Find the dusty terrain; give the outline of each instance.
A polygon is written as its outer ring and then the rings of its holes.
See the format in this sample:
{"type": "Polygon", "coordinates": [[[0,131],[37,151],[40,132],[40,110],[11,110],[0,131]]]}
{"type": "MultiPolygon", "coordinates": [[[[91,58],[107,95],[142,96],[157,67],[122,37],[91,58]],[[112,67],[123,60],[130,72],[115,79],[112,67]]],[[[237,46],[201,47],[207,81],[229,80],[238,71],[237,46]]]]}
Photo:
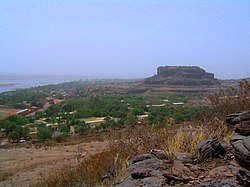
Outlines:
{"type": "Polygon", "coordinates": [[[1,112],[5,114],[0,116],[0,120],[7,118],[8,116],[16,114],[16,112],[19,110],[11,109],[0,109],[0,113],[1,112]]]}
{"type": "Polygon", "coordinates": [[[76,145],[66,145],[66,146],[62,144],[57,146],[49,147],[45,148],[45,147],[38,148],[38,149],[33,146],[30,148],[24,148],[26,147],[0,149],[0,172],[1,180],[0,185],[1,187],[14,186],[29,186],[35,184],[41,180],[41,176],[44,176],[53,169],[60,167],[68,163],[73,164],[77,164],[77,155],[82,155],[93,154],[98,152],[102,150],[109,143],[106,141],[94,141],[92,142],[81,143],[76,145]]]}

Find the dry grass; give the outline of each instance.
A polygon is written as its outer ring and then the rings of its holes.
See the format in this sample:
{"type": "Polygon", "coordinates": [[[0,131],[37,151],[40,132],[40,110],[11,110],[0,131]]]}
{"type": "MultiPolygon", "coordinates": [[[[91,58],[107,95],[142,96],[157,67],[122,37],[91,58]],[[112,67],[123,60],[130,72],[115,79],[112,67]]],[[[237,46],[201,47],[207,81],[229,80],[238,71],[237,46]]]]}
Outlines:
{"type": "Polygon", "coordinates": [[[149,151],[154,148],[163,148],[163,142],[165,142],[168,132],[167,130],[163,128],[146,126],[142,125],[144,126],[139,126],[133,129],[129,129],[123,130],[119,132],[113,132],[110,136],[110,142],[108,148],[100,153],[94,155],[89,155],[82,157],[80,152],[76,157],[78,162],[77,166],[74,167],[70,164],[63,166],[64,167],[53,171],[44,178],[46,186],[85,186],[90,187],[95,186],[98,184],[102,184],[102,186],[111,186],[115,180],[119,180],[123,178],[125,174],[126,170],[127,161],[131,158],[139,154],[150,152],[149,151]]]}
{"type": "Polygon", "coordinates": [[[0,175],[0,182],[7,180],[12,176],[12,173],[10,172],[1,172],[0,175]]]}
{"type": "Polygon", "coordinates": [[[138,126],[132,129],[127,129],[117,132],[113,132],[110,136],[110,142],[108,148],[97,154],[93,155],[89,155],[82,157],[80,152],[76,157],[78,162],[77,166],[73,167],[69,164],[64,166],[64,167],[51,172],[45,179],[45,186],[85,186],[90,187],[98,185],[96,184],[101,184],[101,186],[111,186],[120,180],[125,177],[126,171],[127,161],[133,157],[140,154],[147,153],[152,149],[164,149],[169,155],[170,159],[174,159],[173,153],[178,152],[187,152],[197,156],[195,152],[195,146],[204,139],[211,138],[217,138],[221,140],[230,132],[223,124],[218,124],[218,122],[213,122],[213,125],[206,123],[204,124],[191,122],[180,125],[166,126],[148,126],[146,125],[138,126]]]}
{"type": "Polygon", "coordinates": [[[232,113],[239,112],[250,109],[250,83],[247,81],[241,81],[237,87],[228,87],[230,88],[220,90],[219,92],[209,97],[209,99],[211,103],[211,114],[216,117],[220,119],[224,119],[227,115],[232,113]]]}
{"type": "Polygon", "coordinates": [[[206,134],[204,129],[202,128],[191,130],[180,128],[174,136],[168,138],[167,144],[165,149],[164,149],[168,154],[170,160],[172,160],[176,157],[174,157],[174,153],[179,152],[185,152],[190,153],[194,155],[196,155],[195,146],[200,142],[208,138],[207,134],[206,134]]]}

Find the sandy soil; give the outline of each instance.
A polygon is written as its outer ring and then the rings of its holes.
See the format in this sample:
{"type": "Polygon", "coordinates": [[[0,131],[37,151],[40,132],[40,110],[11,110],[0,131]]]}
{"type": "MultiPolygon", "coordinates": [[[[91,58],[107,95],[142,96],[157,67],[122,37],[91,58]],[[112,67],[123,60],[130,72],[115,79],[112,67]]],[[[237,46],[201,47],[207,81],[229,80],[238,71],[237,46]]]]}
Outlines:
{"type": "Polygon", "coordinates": [[[73,145],[63,146],[62,145],[45,149],[44,147],[38,149],[34,148],[18,148],[4,149],[0,149],[0,176],[3,178],[6,174],[6,179],[0,183],[0,187],[17,186],[29,186],[35,184],[41,180],[41,176],[45,175],[53,169],[64,165],[68,163],[73,164],[77,164],[76,156],[80,154],[82,155],[89,154],[93,154],[98,152],[102,150],[109,143],[105,141],[101,142],[95,141],[94,142],[82,143],[77,145],[73,145]]]}

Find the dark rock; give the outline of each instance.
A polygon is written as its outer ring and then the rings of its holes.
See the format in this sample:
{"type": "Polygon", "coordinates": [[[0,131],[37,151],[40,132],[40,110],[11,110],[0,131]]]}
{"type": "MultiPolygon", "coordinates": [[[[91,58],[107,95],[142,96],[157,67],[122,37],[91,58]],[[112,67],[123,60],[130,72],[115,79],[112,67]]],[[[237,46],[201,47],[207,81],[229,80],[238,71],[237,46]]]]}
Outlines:
{"type": "Polygon", "coordinates": [[[246,136],[250,135],[250,121],[244,121],[242,122],[241,122],[238,124],[234,126],[234,131],[239,134],[241,135],[245,135],[246,136]]]}
{"type": "Polygon", "coordinates": [[[167,168],[167,162],[159,159],[155,156],[151,154],[145,154],[136,157],[132,159],[131,163],[127,169],[127,178],[120,184],[116,186],[121,187],[129,187],[140,186],[157,187],[164,186],[165,182],[165,178],[161,176],[165,173],[165,172],[167,168]]]}
{"type": "Polygon", "coordinates": [[[145,160],[154,158],[154,156],[150,154],[144,154],[136,156],[130,161],[131,163],[132,164],[133,164],[137,162],[144,161],[145,160]]]}
{"type": "Polygon", "coordinates": [[[246,148],[246,149],[250,151],[250,136],[248,136],[245,138],[244,139],[243,143],[246,148]]]}
{"type": "Polygon", "coordinates": [[[246,137],[241,135],[238,135],[230,137],[230,141],[233,142],[240,140],[242,140],[246,138],[246,137]]]}
{"type": "Polygon", "coordinates": [[[245,112],[235,113],[231,114],[226,117],[225,122],[232,125],[238,124],[243,121],[249,121],[250,119],[250,111],[243,111],[245,112]]]}
{"type": "Polygon", "coordinates": [[[236,159],[239,163],[240,164],[244,167],[250,167],[250,150],[249,152],[250,137],[238,136],[234,137],[231,137],[230,142],[232,146],[232,150],[234,155],[236,159]]]}
{"type": "Polygon", "coordinates": [[[184,179],[173,175],[165,174],[167,173],[163,174],[163,175],[166,179],[166,183],[173,186],[179,183],[183,183],[186,184],[189,182],[189,179],[184,179]]]}
{"type": "Polygon", "coordinates": [[[173,165],[170,172],[171,172],[172,175],[185,179],[188,179],[190,177],[194,177],[194,173],[180,161],[178,160],[174,160],[173,165]]]}
{"type": "Polygon", "coordinates": [[[130,187],[141,186],[142,184],[141,180],[135,180],[127,179],[125,180],[121,183],[117,185],[114,186],[118,187],[130,187]]]}
{"type": "Polygon", "coordinates": [[[127,177],[131,177],[135,179],[136,178],[143,178],[151,176],[154,177],[162,176],[162,171],[164,171],[167,167],[166,163],[162,160],[155,158],[151,159],[149,159],[131,164],[127,169],[127,177]]]}
{"type": "Polygon", "coordinates": [[[196,151],[199,153],[200,157],[201,160],[209,158],[215,158],[220,156],[224,156],[226,152],[225,148],[222,147],[222,146],[217,139],[208,139],[210,140],[206,140],[200,143],[196,146],[196,151]]]}
{"type": "Polygon", "coordinates": [[[150,152],[150,153],[159,159],[164,160],[164,159],[168,159],[168,156],[165,151],[156,149],[152,149],[150,152]]]}
{"type": "Polygon", "coordinates": [[[166,186],[165,178],[163,176],[159,177],[155,178],[157,177],[150,177],[142,179],[142,185],[148,187],[161,187],[166,186]]]}
{"type": "Polygon", "coordinates": [[[161,176],[163,177],[149,177],[141,179],[135,180],[128,179],[122,182],[121,184],[115,186],[118,187],[137,187],[141,186],[146,187],[161,187],[166,186],[165,179],[166,181],[165,177],[161,176]]]}
{"type": "Polygon", "coordinates": [[[188,163],[186,163],[185,166],[186,166],[191,170],[189,171],[195,172],[201,169],[201,168],[198,167],[192,164],[188,163]]]}
{"type": "Polygon", "coordinates": [[[175,159],[180,161],[184,163],[193,163],[194,159],[193,155],[189,153],[174,153],[175,159]]]}
{"type": "Polygon", "coordinates": [[[209,177],[213,178],[217,178],[220,179],[230,177],[234,177],[234,175],[231,170],[228,166],[221,166],[214,168],[211,170],[210,169],[209,176],[209,177]]]}
{"type": "Polygon", "coordinates": [[[236,174],[236,180],[239,181],[239,184],[246,187],[250,186],[250,177],[245,171],[241,170],[236,174]]]}
{"type": "Polygon", "coordinates": [[[134,179],[141,179],[146,177],[150,177],[151,176],[150,171],[151,170],[138,170],[140,171],[135,171],[131,173],[131,177],[134,179]]]}
{"type": "Polygon", "coordinates": [[[240,187],[240,186],[234,183],[224,182],[217,182],[211,181],[213,182],[208,182],[200,184],[199,187],[240,187]]]}

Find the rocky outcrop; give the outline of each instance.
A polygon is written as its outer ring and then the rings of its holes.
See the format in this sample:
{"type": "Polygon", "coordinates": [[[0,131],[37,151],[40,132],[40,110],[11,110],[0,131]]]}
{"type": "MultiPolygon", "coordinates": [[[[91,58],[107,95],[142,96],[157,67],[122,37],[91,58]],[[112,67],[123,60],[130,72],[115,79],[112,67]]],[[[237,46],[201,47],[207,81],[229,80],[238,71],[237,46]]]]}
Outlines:
{"type": "Polygon", "coordinates": [[[232,125],[240,124],[241,122],[250,121],[250,111],[242,111],[244,112],[235,113],[228,115],[225,120],[226,123],[232,125]]]}
{"type": "Polygon", "coordinates": [[[161,150],[153,149],[150,151],[150,153],[159,159],[168,159],[168,156],[165,151],[161,150]]]}
{"type": "Polygon", "coordinates": [[[225,122],[230,125],[234,125],[234,131],[239,134],[241,135],[248,136],[250,135],[250,111],[243,111],[245,112],[235,113],[231,114],[226,117],[225,122]]]}
{"type": "Polygon", "coordinates": [[[200,143],[196,146],[196,150],[199,154],[200,158],[200,160],[202,160],[210,158],[214,158],[225,155],[226,151],[225,149],[220,143],[217,139],[209,139],[200,143]]]}
{"type": "Polygon", "coordinates": [[[244,112],[229,114],[224,121],[230,125],[234,125],[234,132],[238,133],[239,135],[231,137],[230,140],[231,145],[232,147],[232,151],[237,161],[243,166],[247,168],[250,168],[250,111],[242,111],[244,112]]]}
{"type": "Polygon", "coordinates": [[[236,159],[239,163],[240,164],[245,167],[250,168],[250,136],[244,137],[246,136],[233,136],[232,138],[231,136],[230,142],[232,146],[232,150],[234,155],[236,159]]]}
{"type": "Polygon", "coordinates": [[[165,178],[163,175],[168,167],[168,162],[164,159],[168,157],[167,156],[165,152],[161,150],[151,150],[151,154],[145,154],[134,157],[130,162],[130,164],[127,169],[127,178],[120,184],[116,186],[120,187],[124,187],[143,186],[157,187],[164,186],[165,182],[165,178]]]}
{"type": "Polygon", "coordinates": [[[184,163],[193,163],[194,162],[194,158],[192,154],[188,153],[182,153],[176,152],[178,153],[174,153],[175,159],[180,161],[184,163]]]}
{"type": "MultiPolygon", "coordinates": [[[[118,187],[132,187],[139,186],[152,187],[175,186],[188,186],[201,187],[222,186],[220,187],[240,186],[237,184],[239,181],[243,184],[249,184],[249,175],[245,173],[242,169],[238,164],[233,162],[226,165],[215,166],[211,169],[205,172],[204,176],[204,168],[202,168],[197,164],[184,163],[180,160],[176,160],[170,161],[165,158],[167,158],[164,151],[160,150],[151,150],[151,154],[145,154],[134,157],[129,163],[130,163],[127,169],[126,174],[127,177],[121,183],[116,185],[118,187]],[[159,154],[154,153],[161,153],[159,158],[159,154]]],[[[182,157],[192,157],[187,153],[177,153],[182,157]]]]}
{"type": "Polygon", "coordinates": [[[145,79],[145,83],[148,84],[157,84],[178,85],[191,86],[204,85],[214,85],[219,84],[218,80],[214,78],[214,74],[210,73],[208,73],[204,70],[199,67],[195,66],[166,66],[164,67],[158,67],[157,71],[157,75],[154,76],[149,78],[145,79]]]}

